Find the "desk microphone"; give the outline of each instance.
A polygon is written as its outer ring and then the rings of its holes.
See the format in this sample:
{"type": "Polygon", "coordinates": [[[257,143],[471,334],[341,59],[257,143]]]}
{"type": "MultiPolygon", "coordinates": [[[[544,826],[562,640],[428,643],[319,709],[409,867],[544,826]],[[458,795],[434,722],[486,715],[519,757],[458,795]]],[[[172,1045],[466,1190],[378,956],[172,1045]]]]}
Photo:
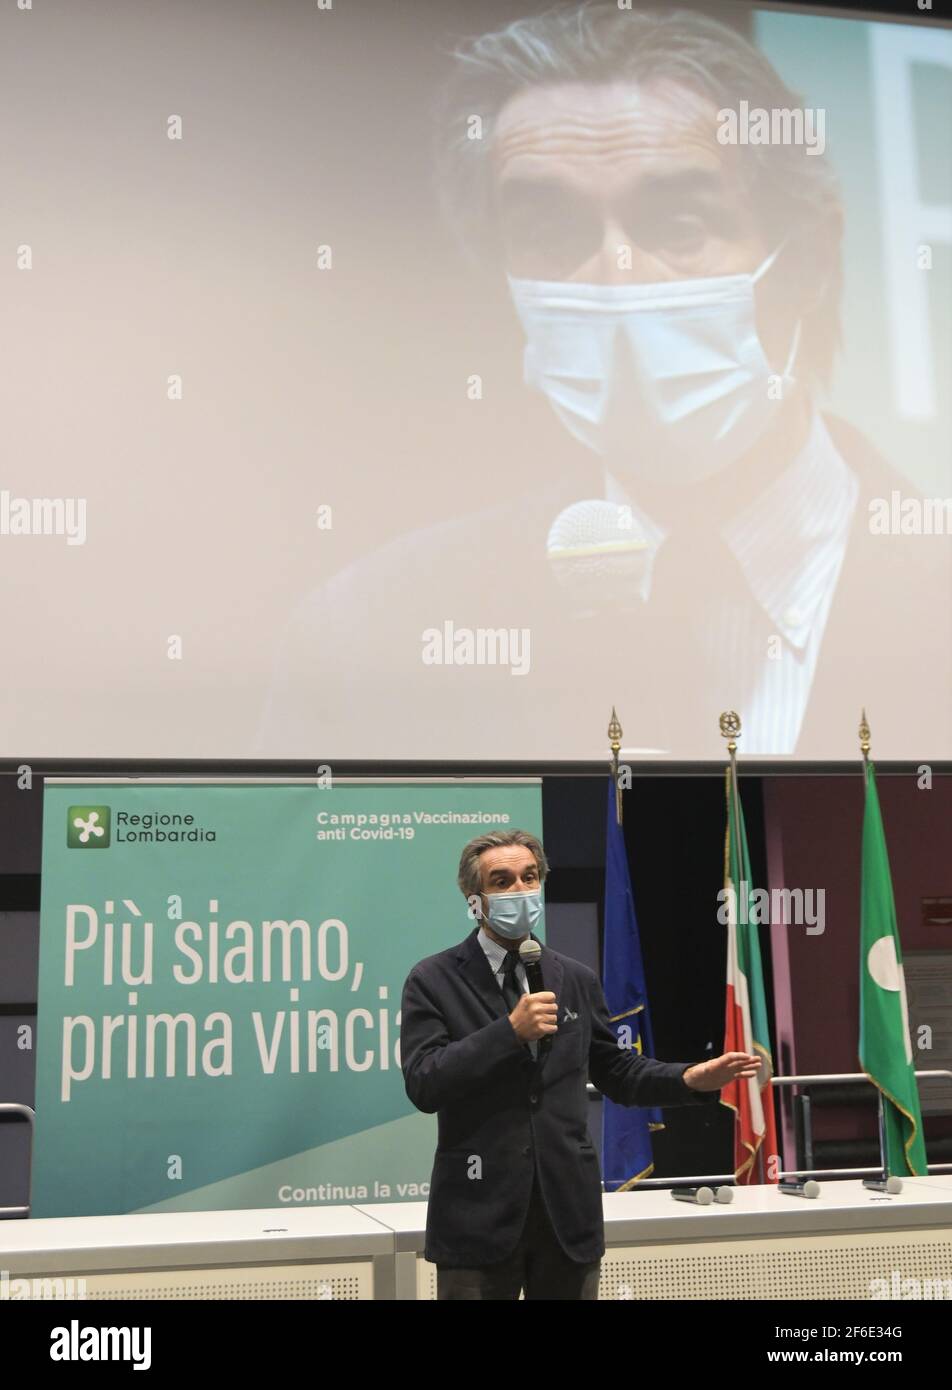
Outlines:
{"type": "Polygon", "coordinates": [[[799,1196],[810,1199],[814,1199],[818,1197],[821,1191],[820,1184],[812,1179],[786,1179],[779,1182],[779,1191],[784,1194],[799,1196]]]}
{"type": "Polygon", "coordinates": [[[903,1191],[903,1183],[901,1178],[896,1175],[889,1175],[888,1177],[870,1178],[863,1179],[863,1186],[870,1190],[888,1193],[892,1195],[896,1195],[903,1191]]]}
{"type": "MultiPolygon", "coordinates": [[[[542,992],[545,988],[541,963],[541,945],[529,936],[519,945],[519,955],[525,971],[528,989],[530,993],[542,992]]],[[[550,1050],[552,1035],[546,1034],[539,1038],[538,1061],[550,1050]]]]}
{"type": "Polygon", "coordinates": [[[671,1187],[670,1192],[673,1199],[693,1203],[704,1206],[712,1204],[716,1198],[713,1191],[708,1185],[688,1185],[671,1187]]]}

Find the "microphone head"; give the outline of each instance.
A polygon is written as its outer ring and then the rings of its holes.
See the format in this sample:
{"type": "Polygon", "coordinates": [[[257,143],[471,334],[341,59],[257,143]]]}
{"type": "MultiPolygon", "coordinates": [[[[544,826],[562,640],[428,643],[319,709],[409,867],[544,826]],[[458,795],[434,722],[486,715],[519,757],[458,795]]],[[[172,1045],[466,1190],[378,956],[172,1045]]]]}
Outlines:
{"type": "Polygon", "coordinates": [[[807,1198],[817,1198],[820,1193],[820,1185],[816,1180],[810,1179],[803,1184],[803,1196],[807,1198]]]}
{"type": "Polygon", "coordinates": [[[698,1205],[710,1205],[714,1200],[714,1193],[710,1187],[701,1185],[697,1190],[695,1199],[698,1205]]]}
{"type": "Polygon", "coordinates": [[[527,937],[519,946],[519,954],[523,964],[532,964],[541,960],[541,945],[530,937],[527,937]]]}
{"type": "Polygon", "coordinates": [[[888,1176],[886,1184],[886,1192],[895,1195],[899,1194],[903,1189],[903,1183],[901,1178],[895,1175],[888,1176]]]}
{"type": "Polygon", "coordinates": [[[721,1185],[716,1189],[715,1196],[715,1200],[721,1204],[729,1204],[733,1201],[734,1193],[733,1187],[726,1185],[721,1185]]]}
{"type": "Polygon", "coordinates": [[[589,499],[574,503],[564,509],[551,525],[547,541],[547,552],[550,565],[559,583],[584,612],[608,608],[636,608],[643,603],[642,588],[646,577],[649,549],[638,523],[624,505],[603,499],[589,499]]]}

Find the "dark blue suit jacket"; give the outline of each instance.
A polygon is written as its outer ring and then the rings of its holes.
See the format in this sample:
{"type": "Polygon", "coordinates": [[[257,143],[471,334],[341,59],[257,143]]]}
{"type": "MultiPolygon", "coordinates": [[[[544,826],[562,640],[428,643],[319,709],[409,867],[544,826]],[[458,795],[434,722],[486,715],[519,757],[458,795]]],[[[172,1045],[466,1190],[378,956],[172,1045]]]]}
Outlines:
{"type": "Polygon", "coordinates": [[[401,1060],[407,1094],[418,1110],[438,1114],[438,1145],[430,1183],[425,1252],[427,1260],[449,1267],[476,1267],[500,1261],[512,1253],[522,1231],[530,1199],[534,1166],[552,1225],[569,1258],[583,1263],[599,1259],[605,1250],[599,1162],[587,1130],[587,1079],[609,1098],[622,1105],[669,1106],[716,1100],[719,1092],[697,1093],[686,1086],[681,1075],[690,1063],[664,1063],[618,1047],[599,980],[588,967],[543,945],[541,961],[545,988],[556,993],[559,1029],[537,1062],[515,1034],[502,993],[474,929],[463,942],[417,963],[404,984],[401,1012],[401,1060]]]}

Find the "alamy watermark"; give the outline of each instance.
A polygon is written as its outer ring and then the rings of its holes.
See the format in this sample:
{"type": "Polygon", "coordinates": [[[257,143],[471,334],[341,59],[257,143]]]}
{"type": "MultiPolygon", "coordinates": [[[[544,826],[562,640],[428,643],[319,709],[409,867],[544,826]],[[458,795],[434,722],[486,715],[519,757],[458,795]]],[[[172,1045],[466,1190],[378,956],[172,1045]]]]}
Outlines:
{"type": "Polygon", "coordinates": [[[81,1277],[11,1277],[8,1270],[0,1269],[0,1301],[41,1300],[85,1300],[87,1296],[86,1279],[81,1277]]]}
{"type": "Polygon", "coordinates": [[[889,1278],[876,1278],[869,1280],[868,1286],[870,1298],[905,1301],[932,1300],[952,1300],[952,1278],[921,1279],[914,1276],[903,1278],[901,1271],[893,1269],[889,1278]]]}
{"type": "Polygon", "coordinates": [[[528,675],[530,667],[530,633],[528,628],[468,628],[455,626],[452,620],[446,619],[441,628],[426,628],[421,635],[422,648],[421,659],[425,665],[497,665],[510,667],[510,674],[516,676],[528,675]]]}
{"type": "Polygon", "coordinates": [[[798,925],[805,926],[807,935],[822,935],[825,930],[825,889],[777,888],[770,891],[763,889],[750,889],[746,881],[741,880],[737,894],[732,884],[718,891],[717,899],[719,904],[717,919],[720,924],[727,925],[734,914],[734,920],[740,924],[798,925]]]}
{"type": "Polygon", "coordinates": [[[903,497],[898,490],[892,490],[889,499],[878,497],[869,501],[869,530],[872,535],[952,535],[952,498],[929,498],[903,497]]]}
{"type": "Polygon", "coordinates": [[[66,536],[68,545],[83,545],[86,539],[86,498],[32,498],[13,496],[7,489],[0,490],[0,536],[66,536]]]}
{"type": "Polygon", "coordinates": [[[741,100],[738,109],[724,108],[717,112],[717,141],[723,145],[793,145],[804,146],[807,154],[822,155],[825,149],[825,110],[821,108],[751,108],[747,100],[741,100]]]}

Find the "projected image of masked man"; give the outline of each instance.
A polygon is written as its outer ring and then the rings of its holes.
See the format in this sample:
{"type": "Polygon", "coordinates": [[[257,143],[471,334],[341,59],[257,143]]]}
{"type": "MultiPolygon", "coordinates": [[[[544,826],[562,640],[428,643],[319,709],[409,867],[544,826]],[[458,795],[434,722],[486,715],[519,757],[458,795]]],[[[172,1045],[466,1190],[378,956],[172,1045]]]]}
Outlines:
{"type": "MultiPolygon", "coordinates": [[[[825,148],[825,124],[786,87],[765,57],[738,32],[694,12],[621,10],[614,3],[546,12],[475,40],[460,49],[442,129],[450,134],[440,186],[461,240],[504,275],[524,341],[524,383],[555,415],[522,428],[515,456],[533,443],[552,459],[557,500],[538,490],[519,503],[508,495],[468,538],[477,566],[465,566],[465,527],[414,540],[458,622],[519,625],[532,636],[532,673],[505,690],[506,715],[530,732],[556,692],[565,729],[587,719],[593,730],[623,688],[628,732],[645,748],[716,753],[716,714],[726,707],[742,712],[746,753],[827,752],[855,726],[862,687],[876,692],[880,734],[891,738],[910,707],[886,708],[884,660],[931,651],[936,591],[917,554],[911,565],[896,557],[903,541],[869,537],[867,499],[903,485],[858,432],[819,408],[839,335],[841,207],[825,148]],[[593,469],[584,491],[545,432],[554,419],[593,469]],[[782,114],[752,142],[740,119],[744,108],[782,114]],[[481,602],[465,590],[462,569],[481,587],[481,602]]],[[[487,708],[477,678],[468,681],[474,708],[487,708]]],[[[932,698],[917,682],[915,699],[932,698]]]]}

